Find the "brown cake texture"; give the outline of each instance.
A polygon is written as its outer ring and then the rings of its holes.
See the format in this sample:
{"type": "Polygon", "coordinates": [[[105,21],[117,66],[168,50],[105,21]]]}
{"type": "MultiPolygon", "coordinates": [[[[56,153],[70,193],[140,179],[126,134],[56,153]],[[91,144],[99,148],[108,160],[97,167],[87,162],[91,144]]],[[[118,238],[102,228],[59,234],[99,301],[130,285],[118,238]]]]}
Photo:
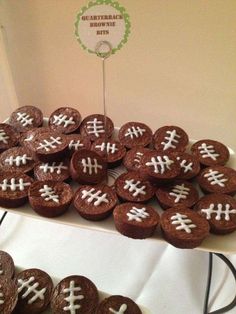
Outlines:
{"type": "Polygon", "coordinates": [[[0,313],[3,314],[8,314],[12,313],[16,305],[18,297],[17,286],[16,282],[8,278],[1,278],[0,276],[0,313]]]}
{"type": "Polygon", "coordinates": [[[53,287],[53,283],[51,277],[45,272],[39,269],[27,269],[17,274],[16,279],[18,286],[18,301],[16,307],[15,313],[20,314],[34,314],[41,313],[46,310],[49,304],[52,295],[53,287]]]}
{"type": "Polygon", "coordinates": [[[63,182],[57,181],[35,181],[30,187],[28,192],[29,202],[34,211],[40,215],[46,217],[50,217],[48,218],[59,216],[65,213],[65,212],[69,207],[73,197],[73,193],[72,189],[69,184],[63,182]]]}
{"type": "Polygon", "coordinates": [[[136,146],[128,151],[127,152],[123,160],[123,164],[126,168],[127,170],[134,171],[139,171],[139,170],[141,166],[141,160],[145,153],[152,151],[151,150],[151,149],[140,146],[136,146]]]}
{"type": "Polygon", "coordinates": [[[42,181],[48,180],[57,181],[65,181],[69,179],[70,178],[69,165],[69,161],[65,160],[67,161],[49,162],[45,162],[47,163],[40,162],[35,165],[34,170],[34,175],[37,180],[42,181]]]}
{"type": "Polygon", "coordinates": [[[197,177],[197,181],[199,185],[204,193],[220,193],[234,195],[236,192],[236,170],[233,169],[225,166],[212,166],[206,168],[200,172],[200,173],[197,177]]]}
{"type": "Polygon", "coordinates": [[[91,142],[87,137],[83,137],[81,134],[70,134],[66,136],[68,143],[69,154],[70,156],[76,151],[84,149],[90,150],[91,146],[91,142]]]}
{"type": "Polygon", "coordinates": [[[80,128],[80,132],[82,136],[86,137],[92,141],[94,141],[98,139],[99,138],[109,138],[111,137],[114,130],[114,125],[111,119],[110,118],[100,114],[94,114],[87,116],[82,122],[80,128]]]}
{"type": "Polygon", "coordinates": [[[183,207],[167,209],[161,216],[160,224],[163,236],[167,242],[178,248],[185,248],[187,249],[194,248],[200,245],[205,238],[209,235],[209,225],[206,219],[202,217],[197,213],[183,206],[183,207]]]}
{"type": "Polygon", "coordinates": [[[200,162],[203,166],[225,165],[229,159],[230,155],[228,148],[222,143],[218,141],[208,139],[204,139],[194,143],[191,148],[192,154],[198,158],[200,162]]]}
{"type": "Polygon", "coordinates": [[[68,134],[78,131],[81,121],[81,115],[80,113],[77,109],[69,107],[61,107],[57,109],[50,115],[48,122],[49,127],[53,130],[56,131],[63,133],[68,134]]]}
{"type": "Polygon", "coordinates": [[[109,168],[113,168],[119,165],[120,165],[121,162],[126,153],[126,150],[124,146],[118,141],[110,139],[107,140],[103,139],[99,139],[94,142],[93,143],[91,149],[92,150],[96,152],[107,161],[108,165],[109,168]]]}
{"type": "Polygon", "coordinates": [[[42,111],[38,108],[34,106],[24,106],[19,108],[12,112],[9,119],[8,123],[14,127],[18,132],[24,132],[28,130],[33,128],[42,126],[43,122],[43,116],[42,111]]]}
{"type": "Polygon", "coordinates": [[[48,126],[44,126],[42,127],[30,129],[26,131],[19,134],[19,144],[26,147],[31,144],[29,143],[34,141],[39,135],[44,133],[45,132],[51,132],[51,130],[48,126]]]}
{"type": "Polygon", "coordinates": [[[130,298],[119,295],[112,295],[101,302],[98,307],[95,314],[109,314],[113,313],[118,314],[142,314],[141,310],[137,304],[131,299],[130,298]]]}
{"type": "Polygon", "coordinates": [[[194,210],[207,219],[209,223],[211,233],[218,234],[227,234],[232,232],[236,230],[236,199],[230,196],[225,194],[214,193],[202,197],[194,207],[194,210]]]}
{"type": "Polygon", "coordinates": [[[74,198],[73,204],[79,214],[84,218],[90,220],[100,220],[104,219],[109,216],[112,212],[113,208],[115,207],[118,202],[117,196],[114,190],[110,187],[104,184],[100,184],[95,186],[85,185],[81,186],[76,192],[74,198]]]}
{"type": "Polygon", "coordinates": [[[148,205],[136,203],[127,202],[116,206],[113,212],[113,216],[116,229],[122,234],[128,237],[136,239],[143,239],[152,236],[156,228],[159,223],[160,219],[159,215],[155,209],[148,205]]]}
{"type": "Polygon", "coordinates": [[[13,259],[8,253],[4,251],[0,251],[0,279],[5,278],[7,278],[12,279],[14,275],[15,271],[15,267],[13,259]]]}
{"type": "Polygon", "coordinates": [[[153,136],[153,144],[156,150],[158,151],[162,151],[166,153],[171,152],[175,152],[177,151],[184,152],[188,144],[189,140],[187,133],[181,128],[177,126],[164,126],[156,130],[153,136]]]}
{"type": "Polygon", "coordinates": [[[197,157],[190,154],[186,152],[180,153],[182,152],[178,152],[177,154],[176,152],[176,158],[177,162],[180,166],[180,172],[178,175],[178,179],[187,180],[189,180],[195,178],[199,173],[201,169],[200,164],[200,163],[197,157]]]}
{"type": "Polygon", "coordinates": [[[185,206],[190,208],[198,201],[199,197],[198,191],[197,190],[193,184],[187,181],[183,180],[177,180],[179,181],[174,181],[174,182],[165,186],[159,187],[156,192],[156,196],[158,200],[159,203],[163,209],[165,209],[178,206],[185,206]]]}
{"type": "Polygon", "coordinates": [[[98,291],[96,287],[92,281],[84,276],[72,275],[61,280],[55,288],[53,292],[51,303],[52,314],[63,314],[69,312],[76,314],[95,314],[98,304],[99,300],[98,295],[98,291]]]}
{"type": "Polygon", "coordinates": [[[150,182],[148,180],[144,180],[139,174],[138,172],[132,171],[134,172],[129,172],[121,174],[116,180],[115,183],[115,190],[118,195],[122,200],[132,202],[146,202],[151,199],[154,195],[154,189],[150,182]]]}
{"type": "Polygon", "coordinates": [[[23,173],[15,172],[11,171],[13,172],[4,172],[0,173],[0,206],[8,208],[13,208],[21,206],[21,205],[25,204],[28,198],[28,190],[31,184],[33,183],[33,179],[27,175],[23,173]]]}
{"type": "Polygon", "coordinates": [[[81,184],[96,184],[100,183],[106,178],[107,172],[107,164],[102,157],[95,152],[90,150],[87,150],[83,149],[85,150],[76,151],[72,156],[70,163],[70,173],[73,180],[81,184]]]}
{"type": "Polygon", "coordinates": [[[9,125],[5,123],[0,123],[0,153],[8,149],[17,145],[18,143],[18,137],[17,133],[13,127],[14,126],[9,125]]]}
{"type": "Polygon", "coordinates": [[[127,122],[119,129],[118,136],[119,140],[122,144],[128,148],[132,148],[138,145],[139,146],[145,147],[149,145],[151,143],[152,139],[152,131],[146,124],[139,122],[127,122]]]}
{"type": "Polygon", "coordinates": [[[33,170],[35,163],[34,157],[30,150],[29,150],[25,147],[13,147],[9,149],[0,154],[0,169],[4,171],[13,171],[18,172],[29,173],[33,170]]]}

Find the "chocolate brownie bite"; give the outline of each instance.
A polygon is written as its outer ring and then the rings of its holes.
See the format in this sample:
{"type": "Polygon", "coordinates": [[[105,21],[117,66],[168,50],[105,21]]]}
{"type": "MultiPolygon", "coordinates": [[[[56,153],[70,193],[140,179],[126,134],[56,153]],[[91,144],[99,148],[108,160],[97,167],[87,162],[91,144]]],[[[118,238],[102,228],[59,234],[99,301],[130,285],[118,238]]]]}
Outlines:
{"type": "Polygon", "coordinates": [[[151,151],[151,149],[145,148],[141,146],[137,146],[127,151],[127,152],[123,160],[123,164],[127,170],[133,171],[137,171],[140,169],[141,165],[141,160],[144,154],[151,151]]]}
{"type": "Polygon", "coordinates": [[[160,218],[158,213],[151,206],[142,204],[128,202],[116,206],[113,212],[114,221],[116,229],[122,234],[128,237],[139,239],[143,239],[152,236],[159,222],[160,218]]]}
{"type": "Polygon", "coordinates": [[[70,163],[70,173],[73,180],[81,184],[97,184],[101,182],[106,178],[107,172],[107,165],[103,158],[93,151],[84,149],[80,151],[76,151],[72,156],[70,163]]]}
{"type": "Polygon", "coordinates": [[[90,150],[91,146],[91,141],[86,137],[84,137],[80,134],[70,134],[66,136],[68,143],[69,155],[71,155],[76,151],[84,149],[90,150]]]}
{"type": "Polygon", "coordinates": [[[52,295],[53,287],[53,283],[51,277],[45,272],[39,269],[27,269],[17,274],[16,279],[18,287],[18,301],[16,307],[16,314],[34,314],[41,313],[46,310],[49,304],[52,295]]]}
{"type": "Polygon", "coordinates": [[[24,147],[13,147],[3,152],[0,156],[0,169],[4,171],[10,171],[28,173],[32,171],[34,167],[35,163],[33,154],[26,148],[24,147]]]}
{"type": "Polygon", "coordinates": [[[217,141],[206,139],[195,142],[192,146],[191,149],[193,155],[197,157],[202,165],[204,166],[225,165],[229,159],[230,155],[228,148],[223,144],[217,141]]]}
{"type": "Polygon", "coordinates": [[[15,271],[15,267],[14,262],[12,258],[8,253],[4,251],[0,251],[0,279],[5,278],[7,278],[12,279],[14,275],[15,271]]]}
{"type": "Polygon", "coordinates": [[[199,201],[194,207],[194,210],[198,212],[199,214],[207,219],[210,225],[210,231],[215,234],[227,234],[232,232],[236,230],[236,200],[231,196],[224,194],[214,193],[202,197],[199,201]]]}
{"type": "Polygon", "coordinates": [[[52,130],[67,134],[75,132],[78,130],[81,122],[81,115],[79,111],[73,108],[69,107],[60,107],[51,114],[49,118],[48,124],[49,126],[52,130]]]}
{"type": "Polygon", "coordinates": [[[119,295],[112,295],[101,302],[98,307],[95,314],[109,314],[113,313],[120,314],[142,314],[141,310],[137,304],[131,299],[130,298],[119,295]]]}
{"type": "Polygon", "coordinates": [[[15,110],[11,115],[9,119],[9,124],[13,126],[18,132],[23,132],[33,128],[42,126],[43,122],[43,115],[40,109],[34,106],[24,106],[15,110]]]}
{"type": "Polygon", "coordinates": [[[100,185],[92,186],[86,185],[82,186],[76,191],[73,202],[74,206],[79,214],[84,218],[90,220],[100,220],[104,219],[109,216],[112,212],[113,208],[115,207],[118,202],[117,196],[114,190],[110,187],[104,184],[98,184],[100,185]]]}
{"type": "Polygon", "coordinates": [[[103,139],[99,139],[94,142],[93,143],[91,149],[92,150],[96,152],[107,161],[108,165],[109,168],[113,168],[119,165],[121,162],[126,153],[126,149],[125,148],[119,141],[108,139],[107,141],[103,139]]]}
{"type": "Polygon", "coordinates": [[[156,192],[156,196],[158,200],[159,203],[163,209],[165,209],[178,206],[185,206],[190,208],[198,201],[199,197],[198,191],[197,190],[194,186],[194,185],[187,181],[181,180],[179,180],[172,183],[162,187],[159,187],[156,192]]]}
{"type": "Polygon", "coordinates": [[[220,193],[234,195],[236,192],[236,170],[233,169],[225,166],[212,166],[206,168],[200,172],[200,173],[197,177],[197,181],[200,187],[204,193],[220,193]]]}
{"type": "Polygon", "coordinates": [[[69,184],[63,182],[51,181],[35,181],[30,187],[28,192],[29,202],[34,211],[40,215],[46,217],[50,218],[59,216],[65,213],[65,212],[69,207],[73,197],[73,193],[72,189],[69,184]]]}
{"type": "Polygon", "coordinates": [[[185,151],[187,144],[188,146],[189,139],[187,133],[181,128],[177,126],[164,126],[156,130],[153,137],[153,142],[154,146],[157,151],[164,151],[165,153],[178,151],[183,152],[185,151]]]}
{"type": "Polygon", "coordinates": [[[13,127],[12,126],[5,123],[0,123],[0,153],[12,147],[17,146],[18,142],[18,137],[17,133],[13,127]]]}
{"type": "Polygon", "coordinates": [[[145,147],[149,145],[151,143],[152,139],[152,131],[146,124],[138,122],[127,122],[119,129],[118,136],[120,142],[125,146],[130,149],[136,146],[140,146],[145,147]]]}
{"type": "Polygon", "coordinates": [[[59,162],[50,162],[46,163],[40,162],[34,167],[34,176],[37,180],[42,181],[48,180],[57,181],[65,181],[69,179],[70,177],[69,166],[69,162],[67,161],[63,161],[59,162]]]}
{"type": "Polygon", "coordinates": [[[94,314],[99,302],[98,291],[96,287],[93,282],[89,279],[83,276],[74,275],[65,278],[61,281],[58,284],[54,289],[51,304],[52,314],[63,314],[69,311],[75,314],[94,314]]]}
{"type": "Polygon", "coordinates": [[[177,153],[176,155],[176,159],[180,166],[180,172],[178,175],[178,179],[187,180],[192,179],[198,175],[201,169],[199,161],[197,157],[185,152],[183,153],[177,153]]]}
{"type": "Polygon", "coordinates": [[[28,190],[31,184],[33,183],[33,179],[27,175],[22,173],[11,171],[13,172],[4,172],[0,173],[0,206],[8,208],[12,208],[19,207],[24,204],[25,204],[28,198],[28,190]]]}
{"type": "Polygon", "coordinates": [[[99,138],[109,138],[111,137],[114,130],[114,125],[111,119],[110,118],[100,114],[94,114],[87,116],[82,122],[80,127],[80,131],[81,135],[88,138],[92,141],[94,141],[98,139],[99,138]]]}
{"type": "Polygon", "coordinates": [[[16,305],[18,297],[17,286],[16,282],[8,278],[1,278],[0,276],[0,313],[3,314],[8,314],[12,313],[16,305]]]}
{"type": "Polygon", "coordinates": [[[209,235],[209,225],[206,219],[202,217],[197,213],[191,210],[186,207],[180,208],[171,208],[166,210],[161,216],[160,222],[163,236],[167,242],[178,248],[185,248],[187,249],[194,248],[200,245],[205,238],[209,235]]]}
{"type": "Polygon", "coordinates": [[[146,202],[151,199],[154,195],[154,189],[150,182],[149,181],[144,179],[140,176],[138,172],[128,172],[122,174],[116,179],[115,184],[115,188],[116,192],[121,199],[125,201],[134,202],[146,202]]]}
{"type": "Polygon", "coordinates": [[[22,147],[23,146],[27,147],[30,142],[34,141],[40,134],[52,130],[48,127],[46,126],[44,127],[34,128],[24,132],[20,133],[19,138],[19,143],[22,147]]]}

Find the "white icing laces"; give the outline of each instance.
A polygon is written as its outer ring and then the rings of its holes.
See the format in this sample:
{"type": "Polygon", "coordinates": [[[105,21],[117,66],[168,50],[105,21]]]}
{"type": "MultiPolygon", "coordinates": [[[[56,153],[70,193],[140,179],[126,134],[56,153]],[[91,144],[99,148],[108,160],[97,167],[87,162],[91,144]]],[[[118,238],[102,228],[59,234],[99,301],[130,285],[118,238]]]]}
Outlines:
{"type": "Polygon", "coordinates": [[[177,203],[182,199],[186,199],[189,194],[190,189],[183,184],[179,185],[176,185],[174,186],[169,194],[170,195],[175,197],[175,201],[173,202],[177,203]]]}
{"type": "Polygon", "coordinates": [[[0,142],[3,142],[4,144],[8,144],[8,139],[10,138],[5,132],[3,129],[0,129],[0,142]]]}
{"type": "Polygon", "coordinates": [[[93,119],[95,120],[89,121],[87,122],[87,126],[86,126],[88,133],[89,134],[93,134],[97,137],[99,137],[101,133],[105,133],[104,126],[104,125],[103,121],[101,121],[96,118],[93,119]]]}
{"type": "Polygon", "coordinates": [[[229,180],[227,178],[223,178],[224,176],[224,174],[220,173],[221,172],[215,170],[215,171],[211,169],[209,169],[208,173],[207,173],[203,176],[209,181],[211,185],[218,185],[222,187],[225,187],[224,181],[225,182],[229,180]]]}
{"type": "Polygon", "coordinates": [[[124,314],[128,308],[129,307],[125,304],[122,304],[119,309],[118,311],[114,310],[113,308],[109,308],[109,311],[114,314],[124,314]]]}
{"type": "Polygon", "coordinates": [[[99,150],[103,152],[105,149],[108,154],[110,153],[113,154],[117,151],[118,151],[118,148],[117,148],[115,143],[111,144],[110,142],[104,143],[104,142],[100,145],[96,145],[95,148],[101,149],[99,150]]]}
{"type": "Polygon", "coordinates": [[[166,132],[167,135],[164,138],[165,140],[167,140],[160,143],[164,146],[163,149],[164,150],[171,148],[176,148],[176,144],[178,144],[179,143],[178,138],[181,138],[181,136],[177,134],[176,130],[171,131],[169,130],[167,131],[166,132]]]}
{"type": "Polygon", "coordinates": [[[130,137],[132,139],[136,137],[137,138],[142,136],[146,131],[146,129],[143,129],[138,126],[137,127],[133,126],[130,128],[128,128],[126,134],[125,132],[125,137],[130,137]]]}
{"type": "Polygon", "coordinates": [[[33,294],[33,296],[28,300],[28,304],[30,304],[34,303],[37,299],[44,300],[44,295],[47,289],[46,288],[40,289],[42,290],[37,290],[39,284],[38,282],[32,283],[36,280],[35,279],[33,276],[26,280],[18,279],[18,293],[22,291],[25,287],[26,289],[26,290],[21,297],[23,299],[25,299],[28,295],[33,294]]]}
{"type": "Polygon", "coordinates": [[[18,116],[16,120],[20,122],[22,125],[23,126],[32,125],[34,119],[32,117],[31,118],[29,114],[18,112],[17,115],[18,116]]]}
{"type": "Polygon", "coordinates": [[[21,156],[16,156],[14,159],[14,156],[10,156],[7,158],[6,158],[4,162],[9,165],[12,166],[14,165],[18,167],[22,165],[26,165],[28,161],[34,160],[32,158],[27,156],[27,154],[25,154],[21,156]]]}
{"type": "MultiPolygon", "coordinates": [[[[184,169],[184,173],[186,173],[190,171],[193,171],[193,162],[191,162],[187,163],[187,160],[183,159],[180,163],[180,167],[183,169],[184,169]]],[[[181,158],[179,157],[177,157],[178,162],[181,158]]]]}
{"type": "Polygon", "coordinates": [[[140,194],[145,195],[146,195],[146,192],[144,190],[147,188],[145,187],[147,186],[143,185],[139,187],[137,186],[140,185],[141,181],[136,181],[136,183],[134,179],[130,179],[132,180],[125,180],[124,190],[127,190],[132,193],[133,196],[135,197],[140,194]]]}
{"type": "Polygon", "coordinates": [[[85,158],[83,158],[81,162],[82,162],[83,168],[83,172],[86,173],[87,173],[87,169],[90,176],[91,175],[94,173],[97,174],[99,169],[102,169],[103,168],[102,165],[99,165],[97,160],[95,157],[93,160],[89,157],[85,158]]]}
{"type": "Polygon", "coordinates": [[[2,263],[0,263],[0,275],[3,275],[4,273],[3,269],[2,268],[2,263]]]}
{"type": "Polygon", "coordinates": [[[79,148],[84,147],[84,144],[79,141],[81,140],[74,141],[76,140],[71,140],[68,147],[69,147],[70,151],[73,147],[74,150],[78,150],[79,148]]]}
{"type": "Polygon", "coordinates": [[[168,168],[170,171],[171,167],[170,167],[174,162],[174,161],[170,159],[169,158],[169,157],[165,155],[164,157],[160,156],[152,157],[150,161],[145,163],[147,164],[146,165],[150,167],[154,167],[154,170],[152,170],[156,173],[160,173],[163,174],[168,168]]]}
{"type": "Polygon", "coordinates": [[[93,202],[94,206],[98,206],[102,204],[100,203],[109,203],[109,202],[107,198],[107,194],[105,193],[103,193],[103,195],[101,190],[97,190],[96,192],[95,188],[91,188],[88,192],[87,190],[82,190],[82,197],[80,198],[84,199],[89,198],[87,199],[88,203],[89,203],[93,202]]]}
{"type": "Polygon", "coordinates": [[[56,172],[57,174],[61,174],[62,170],[65,169],[63,170],[68,170],[68,167],[63,165],[63,162],[59,162],[58,165],[56,162],[52,162],[51,166],[50,163],[43,163],[43,164],[39,166],[39,169],[43,170],[44,173],[52,173],[56,172]]]}
{"type": "Polygon", "coordinates": [[[144,154],[140,152],[136,152],[134,160],[136,162],[139,164],[140,164],[141,159],[144,154]]]}
{"type": "MultiPolygon", "coordinates": [[[[5,303],[4,296],[4,295],[1,291],[0,294],[0,305],[4,304],[5,303]]],[[[2,287],[3,286],[0,286],[0,290],[2,287]]]]}
{"type": "Polygon", "coordinates": [[[146,212],[146,208],[145,207],[141,208],[137,208],[133,206],[131,210],[126,214],[128,217],[128,221],[130,221],[134,220],[138,222],[142,222],[143,220],[144,219],[145,219],[150,216],[148,212],[146,212]]]}
{"type": "Polygon", "coordinates": [[[213,145],[207,145],[206,143],[202,143],[198,148],[202,157],[205,158],[210,158],[215,161],[220,155],[217,153],[216,152],[213,145]]]}
{"type": "Polygon", "coordinates": [[[5,190],[10,189],[12,191],[16,191],[18,188],[21,192],[22,191],[24,190],[26,186],[30,186],[32,184],[29,182],[23,182],[25,181],[21,178],[17,179],[16,178],[13,178],[9,179],[4,179],[0,185],[2,191],[7,191],[5,190]],[[16,183],[17,181],[18,179],[18,183],[16,183]],[[10,184],[9,182],[10,180],[10,184]]]}
{"type": "Polygon", "coordinates": [[[205,209],[201,209],[201,212],[206,214],[206,219],[211,219],[212,214],[216,214],[215,219],[215,220],[219,221],[222,220],[222,216],[223,216],[225,221],[230,221],[230,214],[236,214],[236,209],[229,209],[231,208],[230,204],[225,204],[225,205],[218,203],[220,204],[216,204],[217,209],[215,209],[215,204],[211,203],[209,207],[205,209]]]}
{"type": "Polygon", "coordinates": [[[50,187],[48,185],[44,185],[43,188],[42,188],[39,190],[41,197],[45,199],[45,201],[49,201],[51,200],[57,203],[59,203],[59,195],[57,195],[55,191],[50,187]]]}
{"type": "Polygon", "coordinates": [[[77,301],[84,299],[84,295],[81,294],[75,295],[75,292],[78,292],[82,290],[81,287],[75,287],[75,283],[72,279],[72,281],[70,281],[69,287],[62,290],[62,293],[65,294],[69,293],[68,297],[64,298],[65,301],[67,301],[68,305],[63,308],[64,311],[69,311],[70,314],[76,314],[77,312],[76,310],[81,308],[81,305],[74,303],[77,301]]]}
{"type": "Polygon", "coordinates": [[[183,230],[187,233],[191,233],[192,232],[191,229],[198,227],[194,224],[193,224],[191,219],[189,219],[187,215],[177,213],[171,217],[172,224],[175,225],[179,225],[176,228],[176,230],[183,230]]]}
{"type": "Polygon", "coordinates": [[[58,115],[53,115],[53,119],[54,119],[52,123],[56,125],[59,125],[64,124],[65,129],[68,125],[72,125],[75,124],[75,120],[74,122],[73,117],[69,117],[69,119],[67,115],[60,114],[58,115]]]}
{"type": "Polygon", "coordinates": [[[40,142],[38,148],[37,146],[37,150],[42,149],[47,150],[45,151],[50,151],[52,149],[56,148],[58,144],[59,145],[62,144],[61,139],[61,137],[54,138],[53,136],[50,136],[50,140],[52,141],[46,140],[44,138],[43,142],[40,142]]]}

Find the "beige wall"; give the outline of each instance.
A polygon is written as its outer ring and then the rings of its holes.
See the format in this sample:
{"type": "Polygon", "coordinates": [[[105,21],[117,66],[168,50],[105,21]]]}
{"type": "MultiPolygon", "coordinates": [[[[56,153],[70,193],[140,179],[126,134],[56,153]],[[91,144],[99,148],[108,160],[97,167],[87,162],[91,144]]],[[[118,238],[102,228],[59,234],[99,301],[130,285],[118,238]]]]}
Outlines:
{"type": "MultiPolygon", "coordinates": [[[[175,124],[181,126],[194,138],[213,138],[221,140],[236,149],[236,7],[236,0],[120,0],[130,14],[132,26],[130,38],[122,50],[107,61],[108,113],[118,126],[129,120],[144,121],[154,129],[166,124],[175,124]]],[[[2,0],[1,4],[3,16],[2,21],[7,33],[7,49],[20,105],[33,104],[40,106],[46,115],[59,106],[67,105],[76,106],[84,116],[88,114],[102,111],[101,78],[101,59],[82,51],[74,36],[74,24],[76,13],[87,2],[83,0],[2,0]]]]}

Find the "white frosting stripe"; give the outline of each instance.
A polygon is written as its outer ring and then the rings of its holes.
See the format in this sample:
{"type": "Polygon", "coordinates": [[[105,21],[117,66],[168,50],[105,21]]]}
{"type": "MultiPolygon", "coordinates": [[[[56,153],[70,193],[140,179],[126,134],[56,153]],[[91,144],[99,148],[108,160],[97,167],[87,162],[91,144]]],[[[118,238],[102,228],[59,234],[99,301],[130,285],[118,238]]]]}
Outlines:
{"type": "Polygon", "coordinates": [[[143,185],[139,187],[137,186],[139,186],[141,182],[140,181],[136,181],[136,183],[134,179],[130,179],[132,180],[125,180],[124,190],[129,190],[127,191],[131,192],[134,197],[138,196],[139,194],[146,195],[146,192],[144,190],[147,188],[145,187],[147,186],[143,185]]]}
{"type": "Polygon", "coordinates": [[[28,301],[28,304],[30,304],[34,303],[37,299],[44,300],[44,295],[47,289],[45,288],[38,290],[36,289],[39,287],[39,283],[38,282],[32,283],[35,281],[35,277],[32,276],[27,280],[18,279],[18,293],[19,293],[24,289],[26,288],[25,292],[22,294],[21,298],[24,299],[30,295],[31,293],[31,296],[28,301]],[[32,295],[33,293],[33,297],[32,295]]]}
{"type": "Polygon", "coordinates": [[[76,293],[82,290],[81,287],[75,287],[75,282],[72,280],[70,283],[68,288],[63,289],[63,294],[65,294],[69,293],[69,295],[63,299],[66,301],[67,301],[68,305],[63,308],[64,311],[69,311],[70,314],[74,314],[78,313],[77,310],[81,308],[81,305],[79,304],[75,304],[75,302],[80,300],[84,299],[84,295],[80,294],[75,295],[75,291],[76,293]]]}
{"type": "Polygon", "coordinates": [[[192,223],[192,220],[188,218],[188,216],[183,214],[177,213],[171,217],[171,222],[173,225],[177,225],[176,230],[183,230],[187,233],[191,233],[192,232],[191,229],[193,229],[197,227],[196,225],[192,223]]]}

